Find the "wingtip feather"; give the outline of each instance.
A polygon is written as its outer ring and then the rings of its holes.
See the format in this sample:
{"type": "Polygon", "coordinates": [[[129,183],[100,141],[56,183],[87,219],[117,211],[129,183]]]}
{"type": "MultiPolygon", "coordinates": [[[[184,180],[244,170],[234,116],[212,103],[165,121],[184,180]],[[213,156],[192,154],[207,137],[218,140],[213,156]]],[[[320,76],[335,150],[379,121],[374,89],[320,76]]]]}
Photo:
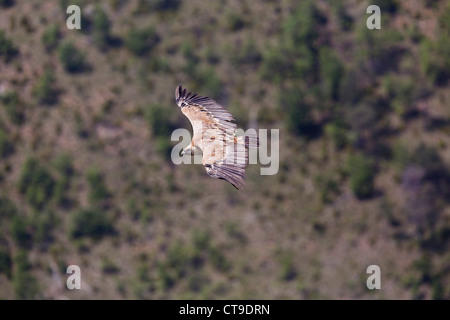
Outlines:
{"type": "Polygon", "coordinates": [[[176,88],[175,93],[176,100],[178,100],[179,99],[182,92],[182,85],[178,85],[176,88]]]}

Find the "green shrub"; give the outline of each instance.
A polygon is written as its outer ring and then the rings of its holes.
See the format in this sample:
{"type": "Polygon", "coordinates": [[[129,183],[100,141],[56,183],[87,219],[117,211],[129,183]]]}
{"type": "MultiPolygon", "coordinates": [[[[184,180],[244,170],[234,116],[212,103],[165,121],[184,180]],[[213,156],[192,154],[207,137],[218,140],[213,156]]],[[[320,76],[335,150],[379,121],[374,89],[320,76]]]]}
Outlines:
{"type": "Polygon", "coordinates": [[[95,168],[90,168],[86,173],[86,178],[88,182],[89,186],[89,199],[91,203],[95,203],[106,199],[111,195],[107,188],[105,184],[103,175],[95,168]]]}
{"type": "Polygon", "coordinates": [[[352,27],[354,22],[352,17],[349,15],[347,11],[343,0],[336,0],[332,2],[332,4],[333,8],[338,22],[339,22],[341,28],[345,31],[349,31],[352,27]]]}
{"type": "Polygon", "coordinates": [[[192,240],[194,248],[199,251],[205,251],[209,249],[211,241],[211,237],[210,233],[198,230],[199,229],[194,229],[192,233],[192,240]]]}
{"type": "Polygon", "coordinates": [[[409,164],[410,154],[406,145],[399,140],[398,140],[393,143],[392,151],[392,162],[394,166],[398,171],[398,172],[402,172],[407,166],[409,164]]]}
{"type": "Polygon", "coordinates": [[[67,154],[64,153],[59,156],[54,163],[55,167],[59,173],[59,178],[56,182],[54,189],[54,198],[57,204],[65,207],[69,205],[70,201],[67,196],[68,189],[70,188],[70,181],[74,173],[74,169],[71,157],[67,154]]]}
{"type": "Polygon", "coordinates": [[[321,173],[316,176],[316,182],[318,186],[320,198],[323,203],[330,203],[338,196],[339,192],[339,185],[337,181],[332,177],[328,174],[321,173]]]}
{"type": "Polygon", "coordinates": [[[102,259],[102,264],[101,268],[103,273],[108,274],[115,274],[119,272],[120,270],[120,268],[109,258],[107,257],[102,259]]]}
{"type": "Polygon", "coordinates": [[[428,38],[421,42],[420,52],[421,66],[423,71],[428,77],[433,84],[439,84],[437,85],[445,84],[450,77],[450,43],[447,41],[450,34],[448,31],[447,36],[440,35],[435,42],[428,38]]]}
{"type": "Polygon", "coordinates": [[[14,153],[14,146],[10,139],[5,132],[1,129],[0,130],[0,157],[5,158],[9,156],[13,153],[14,153]]]}
{"type": "Polygon", "coordinates": [[[24,117],[23,103],[20,101],[19,96],[16,92],[12,91],[8,91],[8,92],[3,93],[0,98],[0,100],[3,104],[8,115],[12,123],[17,124],[15,125],[20,125],[24,122],[25,116],[24,117]]]}
{"type": "Polygon", "coordinates": [[[56,80],[53,72],[49,69],[44,72],[44,73],[38,80],[33,90],[34,95],[39,102],[43,104],[52,105],[56,103],[58,99],[58,92],[56,88],[56,80]]]}
{"type": "Polygon", "coordinates": [[[432,300],[447,300],[446,291],[446,290],[443,284],[443,281],[440,276],[435,276],[432,280],[431,286],[432,290],[431,297],[432,300]]]}
{"type": "Polygon", "coordinates": [[[338,96],[340,89],[339,87],[343,73],[343,67],[339,59],[329,47],[323,47],[320,51],[319,55],[320,75],[322,98],[337,101],[339,97],[338,96]]]}
{"type": "Polygon", "coordinates": [[[170,159],[171,155],[172,145],[170,141],[169,137],[165,137],[161,136],[156,138],[156,148],[155,148],[159,155],[160,155],[166,159],[170,159]]]}
{"type": "Polygon", "coordinates": [[[145,116],[150,128],[152,135],[156,137],[163,137],[168,138],[174,128],[170,117],[172,113],[170,109],[165,106],[156,104],[152,104],[147,107],[145,111],[145,116]]]}
{"type": "Polygon", "coordinates": [[[182,1],[178,0],[154,0],[150,1],[144,0],[139,0],[138,3],[135,13],[142,14],[147,14],[156,11],[174,11],[178,9],[182,1]]]}
{"type": "Polygon", "coordinates": [[[154,72],[169,72],[171,71],[170,62],[164,57],[162,57],[154,55],[154,56],[150,57],[143,70],[145,73],[144,77],[148,75],[149,71],[154,72]]]}
{"type": "Polygon", "coordinates": [[[384,79],[382,83],[388,99],[391,103],[391,105],[395,112],[401,116],[408,114],[409,111],[411,111],[412,107],[414,88],[413,81],[408,77],[401,76],[397,75],[390,74],[382,78],[384,79]]]}
{"type": "Polygon", "coordinates": [[[65,177],[63,177],[56,181],[54,188],[54,196],[55,202],[59,205],[64,207],[68,207],[70,205],[70,201],[67,196],[67,191],[70,186],[69,179],[65,177]]]}
{"type": "Polygon", "coordinates": [[[157,276],[159,280],[159,285],[162,290],[167,290],[173,287],[176,282],[177,281],[185,276],[190,266],[190,257],[189,252],[185,246],[178,242],[171,246],[168,250],[167,256],[164,260],[159,262],[157,268],[157,276]]]}
{"type": "Polygon", "coordinates": [[[318,60],[318,44],[319,32],[321,25],[327,21],[318,9],[314,1],[308,0],[298,2],[297,8],[293,9],[284,21],[283,28],[283,41],[282,45],[286,48],[288,55],[284,58],[293,62],[291,66],[293,73],[295,79],[300,75],[306,82],[311,84],[317,82],[318,60]]]}
{"type": "Polygon", "coordinates": [[[197,86],[206,92],[208,92],[209,97],[220,97],[222,93],[222,83],[215,69],[210,67],[202,69],[197,69],[194,75],[194,80],[197,86]]]}
{"type": "Polygon", "coordinates": [[[155,104],[147,107],[145,114],[148,123],[152,134],[155,138],[155,148],[158,153],[165,158],[169,160],[172,147],[170,140],[170,136],[175,127],[171,118],[171,113],[170,109],[164,106],[155,104]]]}
{"type": "Polygon", "coordinates": [[[156,46],[159,41],[159,37],[155,31],[153,27],[148,27],[144,29],[138,29],[132,28],[126,36],[125,41],[125,45],[128,50],[132,53],[137,56],[142,56],[148,53],[156,46]]]}
{"type": "Polygon", "coordinates": [[[306,0],[298,3],[297,7],[289,13],[288,17],[284,20],[283,29],[283,34],[288,44],[293,50],[304,45],[309,49],[313,49],[316,45],[315,43],[319,34],[319,26],[325,22],[325,18],[319,11],[316,6],[314,1],[310,0],[306,0]]]}
{"type": "Polygon", "coordinates": [[[341,105],[338,107],[345,113],[350,108],[358,104],[358,102],[362,100],[366,93],[362,85],[366,78],[366,75],[359,69],[355,67],[347,69],[344,73],[340,84],[339,101],[341,105]]]}
{"type": "Polygon", "coordinates": [[[208,46],[205,51],[204,55],[206,60],[209,64],[215,65],[220,61],[220,57],[216,50],[210,46],[208,46]]]}
{"type": "Polygon", "coordinates": [[[70,73],[79,73],[89,70],[88,65],[86,61],[85,56],[72,42],[69,41],[62,44],[59,50],[59,54],[60,60],[65,70],[70,73]]]}
{"type": "Polygon", "coordinates": [[[58,26],[55,24],[46,28],[46,29],[43,34],[42,38],[42,42],[47,52],[51,52],[55,50],[57,48],[60,38],[60,34],[58,26]]]}
{"type": "Polygon", "coordinates": [[[160,263],[159,263],[157,267],[157,277],[159,280],[159,285],[161,289],[161,290],[165,291],[171,288],[172,288],[175,283],[176,279],[174,277],[164,264],[160,263]]]}
{"type": "Polygon", "coordinates": [[[154,0],[156,1],[152,1],[152,5],[153,5],[155,10],[167,11],[172,10],[176,10],[179,8],[181,1],[179,0],[154,0]]]}
{"type": "Polygon", "coordinates": [[[5,8],[7,8],[13,6],[15,2],[14,0],[0,0],[0,7],[5,8]]]}
{"type": "Polygon", "coordinates": [[[225,272],[229,270],[231,266],[230,262],[228,261],[222,251],[218,247],[214,246],[211,246],[209,250],[208,255],[212,265],[218,270],[222,272],[225,272]]]}
{"type": "Polygon", "coordinates": [[[85,127],[87,127],[83,118],[79,112],[75,110],[74,114],[75,126],[75,130],[78,136],[79,137],[84,139],[88,138],[90,133],[88,129],[85,127]]]}
{"type": "Polygon", "coordinates": [[[57,218],[55,214],[52,210],[35,210],[33,214],[30,224],[32,225],[33,231],[33,244],[40,244],[44,246],[44,248],[50,244],[54,239],[54,230],[58,222],[57,218]]]}
{"type": "Polygon", "coordinates": [[[335,117],[332,123],[328,124],[325,128],[325,132],[331,137],[334,143],[335,147],[339,150],[343,149],[348,143],[348,137],[347,139],[348,129],[343,120],[338,117],[335,117]]]}
{"type": "Polygon", "coordinates": [[[180,47],[180,51],[183,56],[184,56],[186,64],[185,65],[183,69],[183,73],[190,75],[195,75],[200,59],[196,54],[196,53],[192,44],[190,41],[184,40],[186,41],[183,41],[180,47]]]}
{"type": "Polygon", "coordinates": [[[49,172],[39,164],[37,160],[33,158],[28,158],[25,162],[20,175],[19,182],[19,190],[26,198],[30,205],[37,209],[43,208],[52,197],[54,190],[55,181],[49,172]]]}
{"type": "Polygon", "coordinates": [[[364,142],[368,135],[371,135],[376,127],[377,122],[379,119],[379,115],[376,114],[377,108],[375,108],[366,101],[359,104],[355,106],[350,106],[346,109],[345,118],[345,123],[349,124],[353,133],[355,137],[354,140],[357,141],[359,140],[364,142]]]}
{"type": "Polygon", "coordinates": [[[400,44],[402,42],[404,34],[392,28],[391,28],[386,32],[379,33],[369,29],[365,25],[360,25],[356,33],[356,42],[355,44],[358,48],[355,61],[361,73],[360,74],[363,78],[369,84],[373,81],[375,77],[383,74],[388,71],[394,71],[398,70],[400,61],[403,56],[405,51],[400,44]]]}
{"type": "Polygon", "coordinates": [[[171,246],[168,251],[165,263],[168,268],[173,271],[174,278],[179,279],[184,276],[189,266],[190,260],[190,256],[188,248],[181,243],[177,242],[177,243],[171,246]]]}
{"type": "Polygon", "coordinates": [[[210,232],[202,231],[195,229],[192,233],[193,250],[191,251],[190,258],[191,264],[194,268],[199,266],[202,264],[203,260],[207,258],[213,266],[218,270],[224,272],[230,269],[231,265],[222,251],[219,247],[212,242],[212,238],[210,232]]]}
{"type": "Polygon", "coordinates": [[[7,250],[8,249],[3,247],[1,248],[0,249],[0,273],[2,273],[6,275],[9,279],[11,279],[12,273],[12,260],[9,251],[7,250]]]}
{"type": "Polygon", "coordinates": [[[243,64],[256,65],[262,60],[262,56],[253,38],[249,38],[241,47],[234,48],[234,50],[230,58],[232,64],[237,67],[243,64]]]}
{"type": "Polygon", "coordinates": [[[237,31],[245,27],[245,21],[241,14],[240,14],[236,12],[231,12],[227,17],[227,29],[231,31],[237,31]]]}
{"type": "Polygon", "coordinates": [[[294,280],[297,275],[297,273],[292,256],[292,254],[288,252],[280,252],[278,255],[278,261],[280,265],[281,270],[280,275],[281,280],[286,281],[294,280]]]}
{"type": "Polygon", "coordinates": [[[277,84],[281,83],[285,78],[292,78],[294,75],[294,71],[291,64],[290,59],[287,59],[288,54],[285,49],[278,47],[273,48],[267,48],[263,51],[262,56],[262,61],[261,66],[259,70],[259,74],[262,79],[277,84]]]}
{"type": "Polygon", "coordinates": [[[380,7],[381,12],[387,12],[393,14],[397,12],[399,6],[396,0],[375,0],[370,3],[380,7]]]}
{"type": "Polygon", "coordinates": [[[230,238],[238,241],[242,245],[246,243],[247,239],[244,232],[240,228],[238,223],[234,221],[230,221],[225,224],[225,230],[227,234],[230,238]]]}
{"type": "Polygon", "coordinates": [[[308,136],[312,134],[315,127],[313,120],[310,113],[311,107],[304,101],[304,96],[300,89],[294,88],[281,93],[279,97],[279,103],[282,109],[286,111],[285,123],[287,128],[292,132],[297,135],[303,135],[308,136]]]}
{"type": "Polygon", "coordinates": [[[3,219],[7,219],[11,218],[17,214],[17,210],[16,206],[13,201],[12,201],[8,198],[5,196],[0,196],[0,221],[6,221],[3,219]]]}
{"type": "Polygon", "coordinates": [[[99,6],[97,6],[94,12],[92,30],[93,41],[96,46],[101,50],[106,50],[111,41],[111,23],[107,15],[103,9],[99,6]]]}
{"type": "Polygon", "coordinates": [[[127,212],[133,220],[137,220],[140,218],[141,214],[141,210],[137,203],[136,199],[134,198],[129,198],[126,203],[126,210],[127,212]]]}
{"type": "Polygon", "coordinates": [[[60,174],[60,175],[65,177],[70,178],[74,175],[75,172],[72,159],[70,155],[66,153],[62,153],[62,154],[58,156],[54,163],[54,165],[57,170],[60,174]]]}
{"type": "Polygon", "coordinates": [[[16,298],[23,300],[35,299],[39,297],[39,290],[38,283],[31,273],[31,266],[29,262],[28,257],[26,251],[20,250],[14,258],[13,264],[14,268],[12,283],[16,298]]]}
{"type": "Polygon", "coordinates": [[[14,57],[18,54],[18,50],[14,45],[12,41],[8,38],[3,30],[0,30],[0,57],[2,57],[5,62],[8,62],[14,57]]]}
{"type": "Polygon", "coordinates": [[[13,218],[11,225],[11,235],[16,244],[21,247],[27,247],[31,244],[32,236],[29,229],[29,225],[25,218],[22,217],[16,214],[13,218]]]}
{"type": "Polygon", "coordinates": [[[74,239],[85,237],[89,237],[95,240],[98,240],[106,236],[115,234],[115,231],[112,219],[109,214],[105,211],[93,208],[88,209],[80,209],[74,213],[71,220],[71,224],[70,235],[74,239]]]}
{"type": "Polygon", "coordinates": [[[374,178],[375,178],[373,161],[363,154],[359,154],[353,156],[349,158],[347,165],[348,170],[350,174],[350,186],[353,192],[358,199],[363,199],[368,198],[372,196],[374,192],[374,178]]]}
{"type": "Polygon", "coordinates": [[[441,180],[445,180],[449,176],[449,172],[441,157],[435,148],[424,144],[420,144],[412,153],[409,159],[409,163],[417,165],[423,168],[426,172],[426,178],[430,180],[437,182],[441,180]]]}
{"type": "Polygon", "coordinates": [[[194,273],[187,278],[187,287],[190,292],[198,293],[202,293],[203,288],[208,287],[210,280],[208,276],[202,273],[194,273]]]}

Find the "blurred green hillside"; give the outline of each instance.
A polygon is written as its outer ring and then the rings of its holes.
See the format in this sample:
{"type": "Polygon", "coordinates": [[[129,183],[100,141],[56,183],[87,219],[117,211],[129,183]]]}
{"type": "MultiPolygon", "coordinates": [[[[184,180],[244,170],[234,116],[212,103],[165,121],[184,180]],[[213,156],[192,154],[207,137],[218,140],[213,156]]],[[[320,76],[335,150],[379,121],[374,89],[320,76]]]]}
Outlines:
{"type": "Polygon", "coordinates": [[[63,0],[30,1],[0,0],[0,299],[450,299],[450,6],[448,1],[343,0],[331,1],[247,1],[107,0],[103,1],[63,0]],[[246,188],[238,191],[224,181],[210,178],[201,165],[174,165],[170,159],[172,130],[191,127],[174,102],[174,89],[179,84],[228,106],[239,127],[280,128],[280,171],[274,176],[260,176],[260,165],[248,166],[246,188]],[[66,289],[66,269],[70,264],[81,267],[82,290],[66,289]],[[73,3],[82,8],[81,30],[68,30],[66,8],[73,3]],[[366,8],[372,3],[381,6],[381,30],[368,30],[366,8]],[[368,265],[381,266],[381,290],[368,290],[366,284],[368,265]]]}

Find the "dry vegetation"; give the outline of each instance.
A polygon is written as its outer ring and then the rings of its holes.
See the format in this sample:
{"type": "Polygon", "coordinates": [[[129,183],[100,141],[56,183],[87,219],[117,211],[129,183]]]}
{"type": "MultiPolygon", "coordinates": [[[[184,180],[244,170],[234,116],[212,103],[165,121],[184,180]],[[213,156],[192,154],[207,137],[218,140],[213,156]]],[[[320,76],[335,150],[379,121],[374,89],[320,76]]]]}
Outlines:
{"type": "Polygon", "coordinates": [[[0,298],[7,299],[388,299],[450,299],[449,248],[450,235],[450,86],[450,7],[446,1],[376,1],[382,9],[382,30],[367,30],[367,1],[240,1],[115,0],[103,1],[27,1],[1,0],[0,5],[0,298]],[[170,159],[172,129],[190,126],[174,103],[174,88],[179,84],[224,103],[236,117],[240,128],[255,122],[259,128],[280,128],[280,170],[276,176],[260,176],[257,164],[248,168],[246,189],[238,191],[225,182],[209,178],[201,166],[174,166],[170,159]],[[66,29],[67,5],[79,4],[83,11],[82,31],[66,29]],[[369,291],[365,286],[367,266],[377,264],[382,270],[382,290],[369,291]],[[72,264],[81,266],[82,290],[67,290],[65,269],[72,264]]]}

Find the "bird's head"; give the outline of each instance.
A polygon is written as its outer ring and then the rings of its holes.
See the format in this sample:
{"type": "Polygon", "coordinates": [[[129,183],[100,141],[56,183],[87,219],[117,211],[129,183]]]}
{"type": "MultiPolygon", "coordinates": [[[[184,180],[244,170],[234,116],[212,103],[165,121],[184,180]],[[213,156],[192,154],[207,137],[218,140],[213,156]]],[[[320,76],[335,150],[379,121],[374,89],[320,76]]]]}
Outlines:
{"type": "Polygon", "coordinates": [[[187,155],[190,156],[201,154],[201,152],[200,148],[196,147],[197,146],[192,146],[190,143],[186,148],[181,151],[181,156],[187,155]]]}

